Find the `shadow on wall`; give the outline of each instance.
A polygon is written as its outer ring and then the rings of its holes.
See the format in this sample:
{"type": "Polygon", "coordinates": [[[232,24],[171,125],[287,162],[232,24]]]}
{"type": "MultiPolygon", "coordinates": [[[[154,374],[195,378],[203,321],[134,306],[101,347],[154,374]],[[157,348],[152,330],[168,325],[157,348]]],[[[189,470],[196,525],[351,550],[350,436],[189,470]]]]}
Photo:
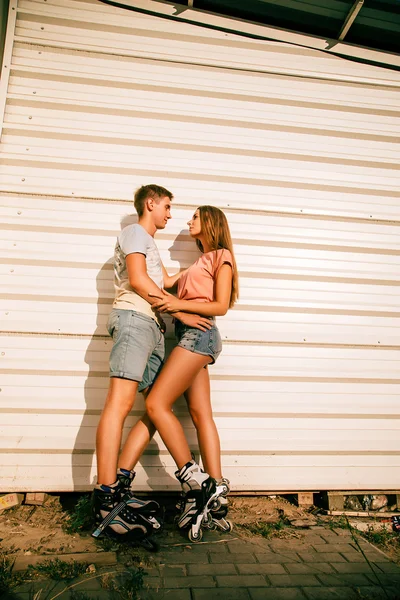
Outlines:
{"type": "Polygon", "coordinates": [[[84,360],[88,367],[87,377],[84,386],[84,395],[85,407],[81,422],[76,437],[72,457],[72,477],[75,491],[83,491],[90,490],[96,481],[96,475],[92,473],[95,451],[95,438],[97,425],[107,396],[109,379],[107,368],[104,363],[104,359],[108,360],[108,356],[111,349],[111,339],[104,330],[112,304],[113,286],[113,260],[111,256],[101,268],[96,277],[97,299],[97,307],[96,328],[92,335],[87,347],[84,360]]]}
{"type": "MultiPolygon", "coordinates": [[[[108,358],[112,345],[112,340],[104,330],[111,308],[114,295],[113,280],[113,257],[110,257],[102,266],[96,277],[97,299],[97,309],[96,328],[88,344],[85,355],[85,361],[88,366],[88,372],[84,387],[85,408],[75,440],[72,456],[72,475],[74,491],[86,491],[91,489],[96,482],[96,474],[93,468],[95,455],[95,442],[96,430],[107,395],[109,382],[108,371],[108,358]]],[[[147,476],[147,483],[150,489],[160,489],[160,479],[162,479],[162,489],[173,488],[177,487],[176,479],[167,474],[160,455],[160,450],[157,444],[153,441],[145,454],[141,464],[147,476]]],[[[184,257],[188,255],[188,230],[182,230],[177,236],[169,249],[171,260],[179,263],[179,268],[184,269],[196,259],[199,253],[196,247],[190,243],[190,255],[189,260],[184,261],[184,257]]],[[[166,348],[168,356],[174,346],[173,328],[171,319],[167,319],[168,323],[166,348]]],[[[141,395],[138,394],[131,413],[135,420],[141,418],[143,403],[139,399],[141,395]]],[[[137,215],[128,215],[121,220],[121,229],[137,221],[137,215]]],[[[186,403],[181,397],[176,404],[179,413],[186,412],[186,403]]]]}

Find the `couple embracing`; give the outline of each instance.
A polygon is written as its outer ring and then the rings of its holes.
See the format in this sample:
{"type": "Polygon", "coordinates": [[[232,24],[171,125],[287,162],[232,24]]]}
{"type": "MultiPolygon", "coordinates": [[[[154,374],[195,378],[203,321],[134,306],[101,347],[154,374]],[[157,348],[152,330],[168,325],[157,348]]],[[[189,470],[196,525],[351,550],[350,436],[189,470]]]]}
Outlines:
{"type": "Polygon", "coordinates": [[[97,538],[102,532],[135,539],[152,549],[151,533],[159,527],[158,504],[154,501],[142,501],[134,497],[132,490],[135,467],[156,429],[177,465],[176,477],[183,487],[177,523],[180,528],[189,530],[189,540],[201,540],[202,527],[219,525],[221,529],[230,530],[229,522],[225,521],[229,483],[222,475],[219,436],[212,414],[208,365],[214,363],[222,349],[221,338],[214,317],[226,314],[238,298],[238,276],[228,224],[224,213],[216,207],[202,206],[197,209],[188,223],[190,233],[203,255],[189,268],[170,277],[161,261],[154,237],[157,230],[164,229],[171,216],[172,193],[160,186],[151,184],[137,189],[134,200],[139,222],[123,229],[117,241],[114,257],[114,279],[116,295],[107,328],[114,341],[110,356],[110,387],[97,432],[96,443],[98,479],[93,494],[93,506],[97,527],[93,535],[97,538]],[[172,410],[174,403],[184,393],[192,420],[196,428],[203,469],[193,459],[182,426],[172,410]],[[120,454],[123,425],[132,408],[137,391],[145,393],[147,413],[133,426],[120,454]],[[164,365],[164,324],[161,313],[168,313],[174,316],[177,344],[164,365]],[[177,284],[177,297],[165,292],[177,284]]]}

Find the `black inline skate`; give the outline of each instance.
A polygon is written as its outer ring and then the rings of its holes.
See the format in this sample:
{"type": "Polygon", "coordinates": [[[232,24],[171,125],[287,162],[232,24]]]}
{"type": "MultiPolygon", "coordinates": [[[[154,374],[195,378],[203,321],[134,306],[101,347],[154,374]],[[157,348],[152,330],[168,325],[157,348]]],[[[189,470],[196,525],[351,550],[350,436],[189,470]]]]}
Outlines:
{"type": "Polygon", "coordinates": [[[102,535],[113,537],[121,541],[127,541],[141,545],[151,551],[158,551],[158,545],[150,536],[161,529],[160,510],[159,504],[154,501],[143,501],[135,497],[130,489],[135,473],[124,469],[118,469],[116,483],[109,485],[96,485],[92,497],[92,508],[97,528],[91,535],[97,539],[102,535]]]}
{"type": "Polygon", "coordinates": [[[198,542],[203,538],[202,526],[205,526],[210,520],[210,507],[220,494],[221,490],[218,493],[215,481],[207,473],[203,472],[197,463],[192,460],[185,465],[181,470],[175,473],[182,486],[183,495],[181,505],[181,512],[178,517],[177,523],[179,528],[189,528],[188,535],[190,541],[194,542],[198,542]]]}

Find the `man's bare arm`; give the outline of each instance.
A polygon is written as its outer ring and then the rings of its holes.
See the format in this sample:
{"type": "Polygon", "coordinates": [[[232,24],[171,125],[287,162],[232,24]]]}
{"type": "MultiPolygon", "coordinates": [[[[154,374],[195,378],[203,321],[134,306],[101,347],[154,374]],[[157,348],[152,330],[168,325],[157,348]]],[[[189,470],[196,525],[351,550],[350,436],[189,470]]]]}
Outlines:
{"type": "Polygon", "coordinates": [[[126,263],[128,274],[129,282],[134,291],[143,298],[151,305],[155,304],[161,298],[165,296],[164,292],[161,290],[149,276],[147,272],[146,260],[144,255],[140,253],[133,253],[126,256],[126,263]]]}

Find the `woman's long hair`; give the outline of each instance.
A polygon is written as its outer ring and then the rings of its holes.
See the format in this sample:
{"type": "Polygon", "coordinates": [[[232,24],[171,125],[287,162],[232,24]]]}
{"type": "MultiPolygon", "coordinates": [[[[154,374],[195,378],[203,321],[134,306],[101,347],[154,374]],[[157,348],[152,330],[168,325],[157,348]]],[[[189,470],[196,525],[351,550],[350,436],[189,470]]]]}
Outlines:
{"type": "MultiPolygon", "coordinates": [[[[233,273],[232,280],[232,286],[229,306],[231,309],[239,296],[238,272],[234,254],[232,241],[229,226],[225,214],[219,209],[210,205],[205,205],[198,208],[201,226],[201,231],[211,249],[211,250],[226,249],[230,251],[233,260],[232,269],[233,273]]],[[[196,239],[196,243],[201,252],[204,252],[202,243],[196,239]]]]}

